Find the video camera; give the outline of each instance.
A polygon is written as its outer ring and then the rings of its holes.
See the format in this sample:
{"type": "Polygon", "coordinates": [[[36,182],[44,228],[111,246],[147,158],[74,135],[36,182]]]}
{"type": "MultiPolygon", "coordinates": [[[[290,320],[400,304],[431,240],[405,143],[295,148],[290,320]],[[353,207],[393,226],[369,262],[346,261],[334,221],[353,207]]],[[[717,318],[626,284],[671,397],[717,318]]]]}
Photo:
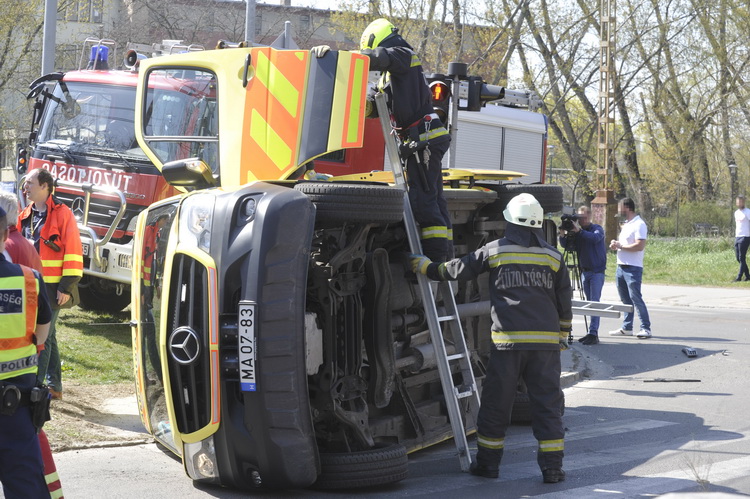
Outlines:
{"type": "Polygon", "coordinates": [[[572,231],[575,227],[575,223],[579,220],[579,216],[576,214],[563,214],[561,217],[561,222],[560,226],[562,230],[568,231],[572,231]]]}

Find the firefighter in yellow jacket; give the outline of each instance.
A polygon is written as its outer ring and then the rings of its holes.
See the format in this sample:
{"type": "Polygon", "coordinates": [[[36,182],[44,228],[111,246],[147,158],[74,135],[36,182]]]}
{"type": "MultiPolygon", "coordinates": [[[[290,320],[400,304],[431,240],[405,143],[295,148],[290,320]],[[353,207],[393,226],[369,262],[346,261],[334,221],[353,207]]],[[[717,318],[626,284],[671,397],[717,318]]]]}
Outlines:
{"type": "Polygon", "coordinates": [[[41,276],[35,270],[8,262],[2,254],[8,234],[6,212],[0,207],[0,480],[6,498],[49,497],[36,427],[32,414],[32,403],[40,402],[42,392],[36,387],[37,357],[38,344],[40,349],[48,333],[51,311],[41,276]]]}
{"type": "Polygon", "coordinates": [[[23,188],[29,204],[19,216],[17,227],[21,234],[34,244],[41,257],[43,268],[43,277],[52,306],[53,314],[48,339],[39,361],[38,379],[43,383],[49,374],[49,385],[53,398],[62,398],[61,367],[55,324],[61,308],[70,308],[78,304],[79,300],[77,284],[83,276],[83,265],[82,246],[75,218],[71,210],[52,195],[54,191],[54,179],[46,169],[35,169],[27,176],[23,188]]]}

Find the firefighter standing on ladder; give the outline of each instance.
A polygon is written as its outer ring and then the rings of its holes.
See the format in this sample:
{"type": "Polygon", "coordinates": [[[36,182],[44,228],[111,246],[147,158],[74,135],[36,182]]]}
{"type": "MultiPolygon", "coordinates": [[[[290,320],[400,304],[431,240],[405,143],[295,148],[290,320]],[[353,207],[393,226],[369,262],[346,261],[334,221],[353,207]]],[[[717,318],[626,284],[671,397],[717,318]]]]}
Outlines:
{"type": "MultiPolygon", "coordinates": [[[[451,225],[446,202],[443,196],[442,171],[442,159],[450,145],[450,136],[444,125],[433,111],[431,94],[422,69],[421,61],[410,45],[399,35],[396,27],[386,19],[381,18],[371,22],[363,32],[360,43],[361,53],[370,58],[370,70],[383,72],[377,90],[386,94],[392,124],[399,140],[401,156],[405,163],[408,176],[409,197],[414,217],[421,229],[421,240],[423,252],[433,261],[442,262],[451,256],[451,225]]],[[[312,52],[316,57],[323,57],[330,49],[327,45],[313,47],[312,52]]],[[[377,117],[377,111],[370,95],[367,102],[367,117],[377,117]]]]}
{"type": "Polygon", "coordinates": [[[473,475],[497,479],[503,451],[505,434],[510,421],[519,378],[523,378],[527,386],[532,416],[532,428],[539,445],[537,458],[545,483],[556,483],[566,479],[562,467],[564,444],[564,431],[561,414],[563,398],[560,382],[561,369],[560,350],[568,348],[567,341],[572,322],[572,290],[567,268],[559,251],[544,241],[542,232],[543,208],[531,194],[521,194],[510,200],[503,214],[508,223],[504,236],[461,258],[438,264],[421,255],[412,255],[412,269],[434,280],[469,280],[489,271],[492,329],[491,335],[495,348],[491,353],[483,388],[477,424],[477,455],[469,470],[473,475]]]}

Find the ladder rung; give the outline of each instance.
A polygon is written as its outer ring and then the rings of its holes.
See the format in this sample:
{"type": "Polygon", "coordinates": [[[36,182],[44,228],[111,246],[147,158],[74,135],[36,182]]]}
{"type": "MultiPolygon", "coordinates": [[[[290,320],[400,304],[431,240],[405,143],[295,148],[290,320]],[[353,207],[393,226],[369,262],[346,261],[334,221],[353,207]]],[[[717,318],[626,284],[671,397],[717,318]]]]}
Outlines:
{"type": "Polygon", "coordinates": [[[456,398],[460,399],[469,397],[473,395],[474,394],[474,390],[470,389],[470,390],[462,392],[457,392],[456,394],[456,398]]]}
{"type": "Polygon", "coordinates": [[[450,320],[455,320],[458,318],[454,315],[451,315],[447,316],[440,316],[438,317],[438,321],[443,322],[452,321],[450,320]]]}
{"type": "Polygon", "coordinates": [[[459,354],[455,354],[447,356],[447,359],[449,362],[454,360],[458,360],[466,358],[466,355],[463,353],[457,353],[459,354]]]}

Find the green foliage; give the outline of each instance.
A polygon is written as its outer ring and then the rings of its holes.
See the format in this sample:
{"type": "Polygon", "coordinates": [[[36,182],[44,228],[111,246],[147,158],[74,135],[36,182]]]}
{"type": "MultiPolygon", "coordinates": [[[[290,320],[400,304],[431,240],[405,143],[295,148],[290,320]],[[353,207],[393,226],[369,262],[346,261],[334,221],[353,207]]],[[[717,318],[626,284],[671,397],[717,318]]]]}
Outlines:
{"type": "Polygon", "coordinates": [[[725,205],[718,204],[714,202],[694,202],[679,205],[679,213],[673,208],[669,214],[653,218],[649,227],[651,233],[662,236],[681,237],[694,236],[694,225],[703,223],[718,227],[720,235],[726,236],[733,234],[734,227],[730,223],[732,211],[725,205]]]}
{"type": "MultiPolygon", "coordinates": [[[[731,280],[737,275],[738,265],[734,256],[733,239],[728,237],[708,238],[703,237],[677,238],[655,238],[648,239],[644,259],[644,283],[653,284],[687,285],[696,286],[735,286],[750,287],[750,282],[732,283],[731,280]]],[[[616,270],[616,255],[610,252],[608,256],[607,280],[613,282],[616,270]]]]}
{"type": "Polygon", "coordinates": [[[131,329],[127,323],[129,316],[127,312],[114,315],[100,315],[77,308],[62,311],[58,319],[56,335],[62,363],[63,385],[67,379],[89,384],[103,384],[129,382],[133,380],[131,341],[131,329]]]}

